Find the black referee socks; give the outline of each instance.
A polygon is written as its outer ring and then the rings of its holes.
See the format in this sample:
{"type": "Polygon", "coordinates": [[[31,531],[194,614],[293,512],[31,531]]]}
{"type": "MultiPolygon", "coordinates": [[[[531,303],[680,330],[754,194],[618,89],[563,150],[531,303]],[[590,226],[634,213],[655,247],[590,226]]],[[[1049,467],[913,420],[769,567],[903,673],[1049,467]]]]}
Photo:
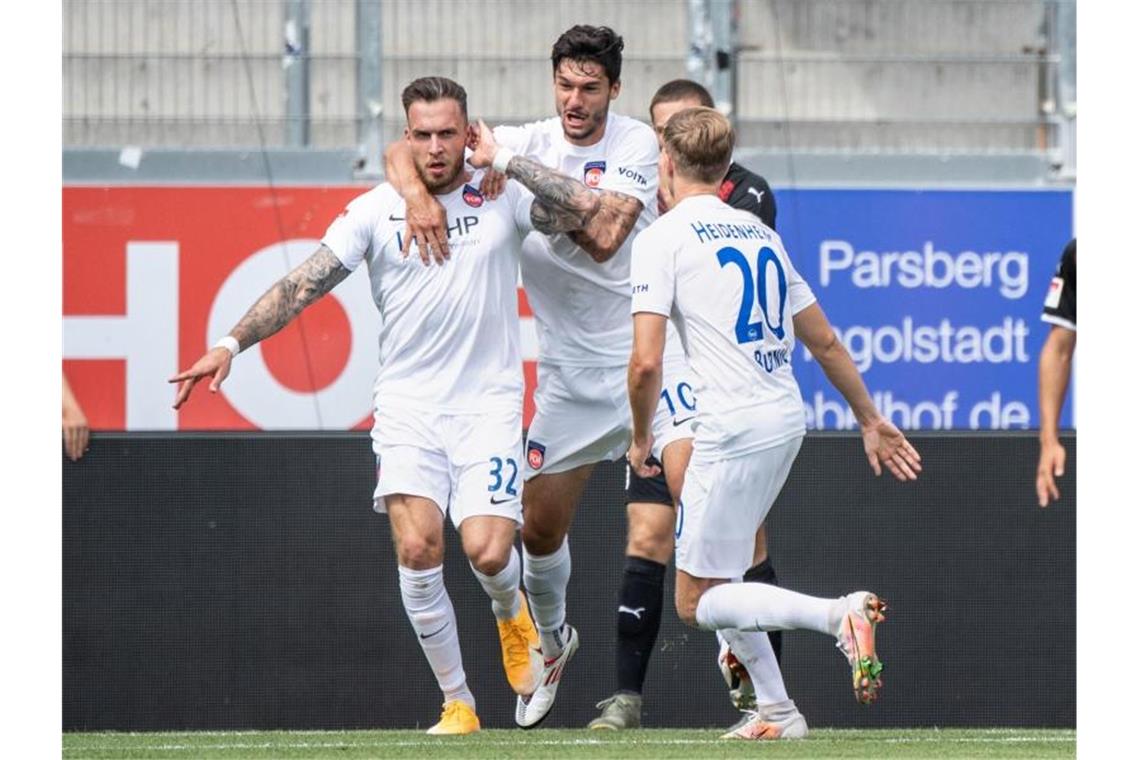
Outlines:
{"type": "Polygon", "coordinates": [[[667,566],[651,560],[638,557],[627,557],[622,576],[617,617],[618,640],[616,650],[616,664],[619,691],[641,694],[649,660],[653,651],[661,622],[665,571],[667,566]]]}

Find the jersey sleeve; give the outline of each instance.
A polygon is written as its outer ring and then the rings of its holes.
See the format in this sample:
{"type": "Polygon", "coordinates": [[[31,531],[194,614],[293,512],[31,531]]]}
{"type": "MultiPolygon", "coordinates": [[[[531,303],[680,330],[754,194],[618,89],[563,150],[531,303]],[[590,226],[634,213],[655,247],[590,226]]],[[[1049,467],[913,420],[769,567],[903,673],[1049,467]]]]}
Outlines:
{"type": "Polygon", "coordinates": [[[528,155],[532,134],[535,127],[534,123],[524,125],[501,125],[494,128],[493,133],[496,142],[500,147],[504,147],[523,155],[528,155]]]}
{"type": "Polygon", "coordinates": [[[1074,238],[1065,248],[1047,293],[1041,318],[1043,321],[1075,331],[1077,322],[1076,307],[1076,242],[1074,238]]]}
{"type": "Polygon", "coordinates": [[[534,201],[534,195],[530,190],[516,181],[512,180],[507,183],[503,198],[511,204],[515,226],[522,238],[534,229],[531,217],[531,207],[534,201]]]}
{"type": "Polygon", "coordinates": [[[672,310],[675,288],[675,262],[674,251],[661,243],[661,239],[653,228],[647,228],[634,239],[631,254],[630,277],[632,297],[631,314],[646,312],[669,316],[672,310]]]}
{"type": "Polygon", "coordinates": [[[383,194],[376,191],[371,191],[352,200],[330,225],[322,238],[321,243],[332,251],[339,261],[350,271],[354,271],[366,257],[379,226],[388,223],[385,218],[387,204],[383,203],[383,194]]]}
{"type": "Polygon", "coordinates": [[[787,265],[788,302],[793,316],[815,303],[817,299],[808,283],[799,273],[785,251],[785,258],[787,265]]]}
{"type": "Polygon", "coordinates": [[[656,208],[658,183],[658,148],[655,133],[647,125],[634,121],[633,126],[616,141],[614,150],[607,155],[605,171],[598,187],[637,198],[645,208],[656,208]]]}

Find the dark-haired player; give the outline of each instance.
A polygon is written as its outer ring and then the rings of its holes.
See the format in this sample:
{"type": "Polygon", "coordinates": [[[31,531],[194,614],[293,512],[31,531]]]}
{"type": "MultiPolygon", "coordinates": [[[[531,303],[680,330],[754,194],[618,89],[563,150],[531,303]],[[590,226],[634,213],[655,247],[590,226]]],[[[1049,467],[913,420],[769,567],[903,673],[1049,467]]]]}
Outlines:
{"type": "MultiPolygon", "coordinates": [[[[578,646],[578,634],[566,621],[566,591],[571,571],[568,531],[581,495],[596,462],[619,459],[628,448],[631,421],[626,392],[626,368],[632,345],[629,269],[632,237],[656,218],[658,145],[652,129],[642,122],[609,111],[621,88],[622,38],[609,28],[579,25],[564,32],[552,46],[551,61],[557,117],[520,126],[497,127],[493,137],[501,147],[494,168],[505,169],[512,155],[526,156],[594,188],[600,208],[581,232],[528,235],[523,247],[521,277],[536,320],[539,346],[536,412],[528,432],[524,473],[523,577],[545,660],[545,671],[535,694],[518,698],[515,720],[521,727],[534,727],[549,714],[565,668],[578,646]]],[[[661,403],[655,423],[655,455],[665,463],[666,474],[679,483],[681,468],[672,466],[680,440],[690,439],[693,412],[691,389],[679,341],[670,330],[664,376],[673,404],[661,403]]],[[[408,202],[409,220],[437,218],[422,229],[409,231],[442,246],[437,205],[418,187],[402,189],[408,202]]],[[[399,154],[389,150],[389,163],[399,163],[399,154]]]]}

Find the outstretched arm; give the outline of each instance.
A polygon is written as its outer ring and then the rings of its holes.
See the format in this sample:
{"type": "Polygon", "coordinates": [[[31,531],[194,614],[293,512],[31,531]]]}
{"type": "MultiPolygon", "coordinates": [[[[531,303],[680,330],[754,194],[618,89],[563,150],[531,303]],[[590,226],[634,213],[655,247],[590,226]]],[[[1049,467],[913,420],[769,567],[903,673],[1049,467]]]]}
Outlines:
{"type": "Polygon", "coordinates": [[[180,384],[173,408],[178,409],[188,398],[194,386],[205,377],[213,377],[210,387],[210,392],[216,392],[229,373],[232,359],[238,352],[278,332],[306,308],[346,278],[350,273],[331,251],[323,244],[317,251],[269,289],[245,314],[229,334],[229,346],[215,346],[191,367],[168,381],[180,384]]]}
{"type": "Polygon", "coordinates": [[[845,347],[839,340],[818,303],[814,303],[793,316],[795,336],[801,340],[820,364],[830,382],[844,397],[853,410],[860,425],[864,441],[864,448],[870,465],[877,476],[881,474],[881,465],[885,465],[898,480],[914,480],[922,469],[919,454],[901,432],[891,423],[880,415],[864,384],[860,375],[845,347]]]}
{"type": "Polygon", "coordinates": [[[1039,507],[1047,507],[1050,501],[1061,497],[1054,478],[1064,474],[1066,452],[1059,440],[1058,433],[1059,418],[1069,384],[1072,358],[1075,349],[1076,332],[1059,326],[1053,326],[1042,349],[1039,362],[1040,457],[1037,470],[1036,485],[1039,507]]]}

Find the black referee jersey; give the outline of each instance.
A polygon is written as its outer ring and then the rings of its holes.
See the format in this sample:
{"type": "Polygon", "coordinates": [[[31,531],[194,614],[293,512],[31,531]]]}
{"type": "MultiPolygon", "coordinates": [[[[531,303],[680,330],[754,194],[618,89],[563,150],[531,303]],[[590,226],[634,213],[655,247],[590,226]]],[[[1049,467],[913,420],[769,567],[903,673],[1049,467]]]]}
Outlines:
{"type": "Polygon", "coordinates": [[[1041,319],[1046,322],[1074,331],[1077,329],[1077,311],[1076,306],[1077,300],[1076,240],[1072,239],[1065,248],[1047,293],[1041,319]]]}

